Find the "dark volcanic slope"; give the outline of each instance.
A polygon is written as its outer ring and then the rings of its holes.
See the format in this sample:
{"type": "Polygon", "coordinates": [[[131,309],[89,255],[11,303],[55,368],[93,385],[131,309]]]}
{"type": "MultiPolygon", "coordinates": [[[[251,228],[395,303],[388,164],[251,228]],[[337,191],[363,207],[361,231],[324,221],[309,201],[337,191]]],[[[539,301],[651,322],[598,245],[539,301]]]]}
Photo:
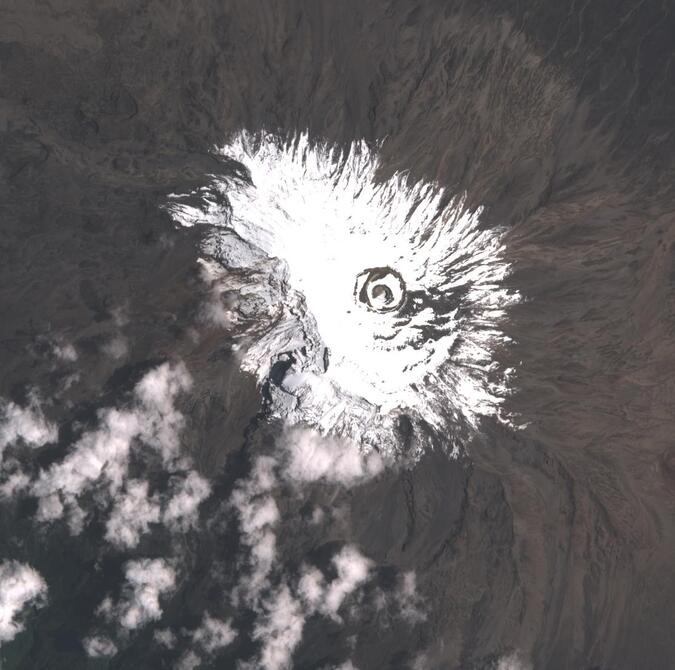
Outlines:
{"type": "MultiPolygon", "coordinates": [[[[472,205],[486,205],[485,225],[507,225],[507,254],[515,269],[509,283],[524,296],[505,324],[514,346],[498,355],[517,371],[510,406],[527,426],[518,432],[487,422],[462,463],[431,453],[412,469],[392,470],[355,489],[316,485],[302,497],[280,493],[279,561],[291,572],[305,559],[324,566],[342,542],[351,542],[375,563],[376,578],[362,598],[361,611],[338,622],[309,617],[294,658],[296,668],[336,667],[349,657],[357,668],[493,668],[515,652],[535,669],[666,669],[675,666],[675,576],[674,315],[673,300],[675,97],[675,9],[667,2],[556,2],[552,0],[439,2],[199,0],[44,2],[2,0],[0,9],[0,396],[25,407],[32,388],[44,399],[47,418],[59,426],[58,441],[36,450],[11,445],[5,453],[33,474],[59,460],[102,408],[122,405],[141,375],[167,360],[183,360],[195,383],[180,404],[188,421],[180,441],[214,485],[198,527],[178,536],[160,530],[135,549],[120,552],[104,544],[100,504],[84,534],[71,538],[65,523],[37,524],[33,498],[5,499],[0,509],[0,560],[13,559],[35,566],[49,585],[49,605],[28,617],[26,631],[0,650],[4,669],[173,668],[183,648],[168,650],[153,642],[152,626],[118,641],[119,653],[110,659],[88,660],[80,645],[95,623],[95,610],[107,592],[118,596],[124,561],[140,557],[180,556],[180,580],[156,628],[195,629],[205,610],[236,621],[238,640],[202,667],[227,668],[256,652],[251,614],[239,614],[227,597],[238,581],[236,522],[221,523],[232,488],[279,429],[253,420],[260,407],[254,381],[240,374],[228,331],[207,327],[199,317],[208,289],[198,275],[199,230],[176,230],[162,207],[169,193],[187,191],[228,168],[209,153],[236,129],[308,130],[315,139],[381,141],[387,170],[403,169],[467,194],[472,205]],[[407,570],[414,570],[427,619],[398,617],[395,603],[375,608],[375,589],[387,594],[407,570]],[[333,512],[322,526],[306,521],[316,507],[333,512]],[[62,354],[71,343],[78,359],[62,354]]],[[[170,485],[158,475],[158,492],[170,485]]]]}

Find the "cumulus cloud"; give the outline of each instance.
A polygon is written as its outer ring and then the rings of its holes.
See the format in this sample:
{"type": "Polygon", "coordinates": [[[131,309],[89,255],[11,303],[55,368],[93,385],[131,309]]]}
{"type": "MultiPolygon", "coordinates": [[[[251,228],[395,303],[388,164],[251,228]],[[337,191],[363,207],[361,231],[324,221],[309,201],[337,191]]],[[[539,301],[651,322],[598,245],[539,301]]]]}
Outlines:
{"type": "Polygon", "coordinates": [[[44,580],[38,572],[30,566],[14,561],[5,561],[0,564],[0,643],[13,640],[16,635],[24,629],[24,625],[19,619],[23,610],[29,603],[34,602],[39,605],[45,600],[47,592],[47,586],[44,580]]]}
{"type": "Polygon", "coordinates": [[[61,340],[58,340],[53,343],[53,354],[59,359],[64,362],[74,362],[77,360],[78,356],[77,352],[72,344],[61,340]]]}
{"type": "Polygon", "coordinates": [[[501,658],[497,665],[497,670],[531,670],[533,665],[523,660],[522,656],[518,652],[514,652],[501,658]]]}
{"type": "Polygon", "coordinates": [[[176,670],[194,670],[200,666],[202,661],[201,657],[197,655],[194,651],[188,651],[182,656],[178,662],[175,667],[176,670]]]}
{"type": "Polygon", "coordinates": [[[149,497],[148,492],[148,481],[130,480],[126,484],[125,491],[116,498],[112,512],[106,524],[106,539],[114,544],[122,547],[131,548],[138,545],[141,535],[148,531],[150,524],[159,522],[160,516],[160,506],[157,496],[149,497]]]}
{"type": "Polygon", "coordinates": [[[350,441],[320,435],[317,431],[304,427],[290,429],[284,436],[283,444],[288,456],[285,472],[286,477],[295,483],[315,482],[320,480],[350,486],[373,477],[380,473],[384,466],[382,458],[375,451],[368,454],[362,453],[358,445],[350,441]]]}
{"type": "Polygon", "coordinates": [[[306,618],[312,614],[319,613],[338,620],[337,613],[347,597],[368,579],[372,562],[361,554],[354,546],[347,545],[331,559],[337,574],[333,580],[327,583],[322,573],[313,566],[304,565],[294,593],[285,582],[255,608],[258,616],[254,629],[253,638],[262,642],[261,650],[255,666],[268,670],[280,670],[290,667],[293,652],[301,641],[306,618]]]}
{"type": "Polygon", "coordinates": [[[293,584],[278,570],[277,561],[276,534],[280,515],[274,495],[284,482],[295,484],[322,481],[352,486],[377,475],[384,467],[379,454],[363,455],[356,445],[332,438],[326,438],[309,429],[294,428],[285,435],[279,452],[273,456],[258,456],[254,462],[249,477],[241,481],[233,492],[230,502],[238,514],[242,543],[247,550],[246,556],[250,570],[241,578],[235,593],[235,603],[242,596],[256,616],[252,637],[261,643],[260,651],[252,661],[243,664],[242,668],[278,670],[290,667],[294,651],[300,642],[307,617],[317,613],[340,622],[339,612],[345,602],[370,576],[372,562],[351,545],[344,546],[332,559],[335,575],[330,581],[316,567],[304,565],[297,583],[293,584]]]}
{"type": "Polygon", "coordinates": [[[195,524],[197,520],[199,504],[211,494],[211,487],[209,482],[195,471],[190,471],[178,484],[175,488],[175,493],[168,503],[162,517],[165,524],[174,530],[183,531],[195,524]]]}
{"type": "Polygon", "coordinates": [[[208,324],[222,328],[227,328],[232,325],[235,317],[231,309],[231,305],[225,305],[221,294],[225,292],[227,288],[222,279],[222,268],[217,264],[201,257],[198,261],[200,267],[202,280],[209,286],[209,294],[208,298],[202,306],[201,311],[201,319],[208,324]]]}
{"type": "Polygon", "coordinates": [[[9,475],[5,481],[0,486],[0,498],[13,498],[19,493],[27,489],[30,483],[30,477],[25,473],[21,471],[16,471],[9,475]]]}
{"type": "Polygon", "coordinates": [[[327,587],[322,606],[322,610],[335,617],[338,611],[346,597],[356,590],[361,584],[367,580],[372,566],[372,561],[364,556],[354,547],[347,544],[332,560],[338,575],[327,587]]]}
{"type": "Polygon", "coordinates": [[[386,592],[377,588],[374,598],[375,605],[379,613],[390,618],[398,618],[410,626],[414,626],[426,620],[427,616],[424,598],[417,592],[416,575],[412,570],[398,576],[396,588],[386,592]]]}
{"type": "MultiPolygon", "coordinates": [[[[106,540],[122,549],[135,548],[153,524],[163,522],[171,531],[184,532],[196,524],[200,505],[212,491],[209,481],[190,469],[191,460],[180,453],[180,433],[184,425],[184,417],[175,405],[178,396],[189,389],[193,383],[183,363],[165,363],[151,370],[138,382],[128,403],[123,406],[99,410],[97,427],[83,433],[71,447],[65,458],[39,473],[37,478],[30,477],[15,460],[6,461],[0,475],[0,498],[10,498],[24,491],[38,499],[36,519],[45,523],[65,518],[72,536],[83,532],[89,514],[81,507],[83,493],[94,489],[99,507],[112,502],[105,530],[106,540]],[[158,455],[172,477],[168,495],[150,494],[148,481],[128,478],[132,452],[158,455]]],[[[56,427],[46,421],[35,395],[27,407],[0,401],[0,457],[4,447],[16,441],[38,446],[57,438],[56,427]]],[[[256,551],[261,555],[272,548],[268,538],[256,551]]]]}
{"type": "Polygon", "coordinates": [[[250,477],[238,486],[232,494],[231,503],[238,512],[243,543],[248,546],[250,551],[249,560],[252,572],[240,582],[241,589],[248,600],[255,600],[263,588],[268,585],[267,577],[273,566],[276,554],[276,537],[273,529],[279,519],[279,512],[275,501],[270,492],[278,482],[275,473],[276,462],[273,458],[264,456],[255,461],[250,477]]]}
{"type": "Polygon", "coordinates": [[[176,636],[169,628],[159,630],[155,631],[154,635],[154,639],[159,645],[168,649],[173,649],[177,643],[176,636]]]}
{"type": "Polygon", "coordinates": [[[160,596],[167,594],[175,588],[176,578],[176,572],[166,559],[140,559],[126,562],[125,573],[126,581],[120,602],[115,604],[108,598],[103,601],[97,611],[110,621],[116,621],[123,629],[134,630],[151,621],[160,619],[162,614],[160,603],[160,596]]]}
{"type": "Polygon", "coordinates": [[[56,440],[58,435],[57,427],[46,420],[38,399],[36,395],[32,395],[27,406],[22,407],[13,402],[7,402],[0,399],[0,459],[5,448],[9,445],[20,442],[32,447],[39,447],[56,440]]]}
{"type": "MultiPolygon", "coordinates": [[[[276,540],[275,529],[279,519],[279,511],[271,491],[279,484],[279,479],[297,484],[321,481],[353,485],[373,477],[382,471],[384,464],[378,453],[363,454],[355,443],[324,436],[309,428],[294,427],[285,433],[281,443],[281,456],[261,456],[256,459],[249,477],[237,486],[231,498],[231,504],[238,512],[243,543],[248,546],[251,572],[240,584],[236,594],[244,593],[250,602],[254,601],[263,589],[269,586],[268,576],[276,559],[276,540]]],[[[336,584],[329,600],[339,606],[339,591],[336,584]]]]}
{"type": "Polygon", "coordinates": [[[37,516],[40,521],[50,521],[62,517],[64,513],[64,506],[59,495],[55,493],[41,498],[38,509],[37,516]]]}
{"type": "MultiPolygon", "coordinates": [[[[189,639],[191,644],[189,649],[182,655],[175,666],[175,670],[191,670],[202,665],[206,657],[210,656],[231,644],[238,635],[231,625],[231,620],[225,621],[211,616],[206,612],[199,627],[191,631],[183,629],[180,636],[189,639]]],[[[175,649],[178,644],[178,637],[174,632],[167,628],[159,630],[154,633],[154,642],[167,649],[175,649]]]]}
{"type": "Polygon", "coordinates": [[[94,658],[112,657],[116,654],[118,650],[116,645],[107,636],[91,636],[83,640],[83,646],[88,656],[94,658]]]}
{"type": "Polygon", "coordinates": [[[302,575],[298,584],[298,593],[308,609],[315,610],[320,606],[324,598],[325,592],[325,581],[321,572],[316,568],[312,566],[303,566],[302,575]]]}
{"type": "Polygon", "coordinates": [[[177,395],[190,389],[192,385],[192,379],[183,363],[172,364],[164,363],[145,375],[136,386],[135,395],[138,400],[141,417],[139,437],[160,452],[166,463],[177,456],[179,444],[178,434],[184,423],[183,415],[174,407],[177,395]]]}
{"type": "Polygon", "coordinates": [[[78,504],[72,504],[69,508],[67,518],[68,527],[72,535],[75,536],[79,535],[83,530],[87,518],[87,514],[78,504]]]}
{"type": "Polygon", "coordinates": [[[410,571],[403,574],[400,580],[399,585],[395,593],[395,597],[399,605],[401,616],[404,620],[410,624],[416,624],[426,619],[426,614],[423,608],[423,600],[417,591],[416,582],[416,574],[410,571]]]}
{"type": "Polygon", "coordinates": [[[281,516],[271,491],[279,484],[277,477],[278,461],[274,458],[260,455],[254,463],[249,477],[236,487],[231,498],[231,504],[238,514],[242,542],[249,550],[248,560],[251,571],[241,579],[234,596],[236,600],[242,595],[252,605],[257,617],[252,636],[262,643],[261,651],[254,662],[243,664],[242,668],[269,670],[282,670],[289,667],[293,652],[301,640],[305,619],[303,603],[293,595],[287,583],[280,586],[264,599],[261,594],[272,589],[270,574],[274,566],[276,557],[276,541],[275,528],[281,516]]]}
{"type": "Polygon", "coordinates": [[[283,585],[264,603],[264,612],[254,627],[253,638],[262,642],[262,647],[259,659],[259,667],[265,670],[286,670],[290,665],[293,652],[302,639],[302,634],[305,621],[305,615],[300,601],[293,597],[287,585],[283,585]]]}
{"type": "Polygon", "coordinates": [[[121,335],[117,335],[107,342],[103,347],[103,352],[109,357],[115,360],[119,360],[127,356],[129,351],[129,347],[127,339],[121,335]]]}
{"type": "Polygon", "coordinates": [[[228,646],[236,637],[236,633],[231,624],[231,621],[224,621],[211,617],[206,613],[199,628],[192,632],[192,639],[194,643],[210,654],[228,646]]]}
{"type": "Polygon", "coordinates": [[[210,300],[203,305],[202,312],[202,318],[208,323],[222,328],[226,328],[232,325],[232,315],[231,311],[225,308],[220,297],[216,294],[213,294],[210,300]]]}
{"type": "Polygon", "coordinates": [[[130,319],[129,308],[127,303],[119,305],[112,309],[111,312],[116,326],[120,329],[124,327],[129,323],[130,319]]]}
{"type": "Polygon", "coordinates": [[[65,506],[74,506],[78,497],[88,488],[98,483],[106,483],[111,497],[120,491],[128,472],[130,451],[133,444],[139,441],[158,451],[166,464],[178,458],[179,450],[179,435],[184,423],[184,417],[175,407],[175,401],[178,395],[191,387],[191,379],[184,365],[165,363],[147,373],[136,386],[131,407],[126,409],[109,408],[99,412],[99,424],[97,428],[84,434],[73,447],[66,458],[42,473],[32,487],[32,494],[41,499],[37,517],[46,521],[63,516],[65,506]]]}

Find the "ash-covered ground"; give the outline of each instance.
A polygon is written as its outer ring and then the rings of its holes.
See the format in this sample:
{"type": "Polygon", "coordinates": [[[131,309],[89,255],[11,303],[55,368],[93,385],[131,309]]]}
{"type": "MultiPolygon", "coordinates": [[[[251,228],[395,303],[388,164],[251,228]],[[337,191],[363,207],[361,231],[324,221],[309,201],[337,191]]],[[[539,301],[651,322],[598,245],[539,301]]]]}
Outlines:
{"type": "Polygon", "coordinates": [[[668,2],[293,1],[232,0],[113,2],[3,0],[0,9],[0,661],[3,670],[175,668],[490,670],[657,670],[675,667],[675,445],[675,312],[673,298],[675,183],[675,7],[668,2]],[[307,146],[316,169],[302,171],[290,147],[307,146]],[[259,140],[250,151],[241,149],[242,132],[259,140]]]}

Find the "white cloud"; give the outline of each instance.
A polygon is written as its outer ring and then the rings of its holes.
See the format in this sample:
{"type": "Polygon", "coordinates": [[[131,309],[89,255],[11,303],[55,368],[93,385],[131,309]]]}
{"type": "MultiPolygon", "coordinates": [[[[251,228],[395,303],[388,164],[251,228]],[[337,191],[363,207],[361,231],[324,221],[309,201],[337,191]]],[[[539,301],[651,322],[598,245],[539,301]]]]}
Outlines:
{"type": "Polygon", "coordinates": [[[325,518],[325,514],[324,510],[320,507],[315,507],[312,513],[311,524],[317,525],[321,523],[325,518]]]}
{"type": "Polygon", "coordinates": [[[116,328],[116,332],[112,334],[102,348],[102,352],[111,359],[118,361],[127,357],[130,349],[128,340],[121,331],[129,322],[129,314],[127,305],[123,305],[115,308],[111,311],[116,328]]]}
{"type": "Polygon", "coordinates": [[[203,311],[202,309],[203,318],[206,322],[222,328],[226,328],[232,325],[232,312],[226,309],[220,298],[217,294],[213,294],[210,300],[203,305],[203,311]]]}
{"type": "Polygon", "coordinates": [[[18,494],[18,493],[27,489],[30,483],[30,477],[22,471],[16,471],[10,475],[0,486],[0,498],[12,498],[18,494]]]}
{"type": "Polygon", "coordinates": [[[292,596],[288,586],[283,585],[277,591],[264,605],[264,612],[255,625],[253,635],[254,639],[262,641],[262,647],[259,660],[259,667],[265,670],[287,670],[290,666],[293,652],[301,640],[305,619],[305,615],[300,602],[292,596]]]}
{"type": "Polygon", "coordinates": [[[71,387],[79,381],[81,377],[80,373],[71,373],[61,382],[59,391],[56,395],[57,398],[61,398],[71,387]]]}
{"type": "Polygon", "coordinates": [[[103,347],[103,352],[109,357],[115,360],[119,360],[127,356],[129,351],[129,347],[127,339],[121,335],[117,335],[107,342],[103,347]]]}
{"type": "Polygon", "coordinates": [[[261,641],[262,645],[257,664],[250,666],[267,670],[284,670],[291,667],[292,654],[300,642],[306,618],[311,615],[318,612],[334,618],[347,597],[368,579],[372,562],[361,554],[355,547],[347,545],[332,558],[338,576],[328,584],[320,571],[313,566],[303,566],[295,595],[287,585],[283,584],[268,598],[264,599],[256,609],[258,615],[253,634],[254,639],[261,641]]]}
{"type": "Polygon", "coordinates": [[[114,605],[109,598],[105,599],[98,608],[98,613],[104,616],[109,620],[115,620],[124,628],[130,630],[136,629],[151,621],[160,619],[162,612],[159,597],[175,589],[176,576],[175,571],[166,559],[141,559],[127,562],[125,566],[126,583],[124,587],[122,600],[114,605]]]}
{"type": "Polygon", "coordinates": [[[336,615],[345,598],[364,582],[368,579],[370,569],[373,562],[363,556],[355,547],[347,544],[332,560],[337,572],[337,576],[328,586],[323,606],[324,610],[331,614],[336,615]]]}
{"type": "Polygon", "coordinates": [[[303,566],[302,575],[298,584],[298,593],[308,609],[315,610],[319,607],[324,597],[326,587],[324,578],[321,572],[315,567],[303,566]]]}
{"type": "Polygon", "coordinates": [[[423,600],[417,592],[416,581],[416,576],[414,572],[410,571],[403,574],[400,580],[398,588],[395,593],[395,597],[399,605],[402,618],[411,625],[426,620],[426,614],[423,608],[423,600]]]}
{"type": "MultiPolygon", "coordinates": [[[[192,631],[183,630],[182,635],[188,636],[195,648],[191,648],[182,655],[174,667],[178,670],[192,670],[200,666],[204,660],[204,655],[210,655],[231,644],[238,634],[232,627],[231,620],[225,621],[212,617],[207,613],[205,613],[200,626],[192,631]]],[[[154,638],[157,643],[168,649],[174,649],[178,642],[176,634],[168,628],[155,631],[154,638]]]]}
{"type": "Polygon", "coordinates": [[[411,666],[411,670],[426,670],[429,668],[430,664],[426,654],[424,653],[419,653],[413,660],[411,666]]]}
{"type": "Polygon", "coordinates": [[[222,328],[226,328],[232,325],[235,316],[231,310],[226,308],[221,295],[227,288],[226,284],[222,281],[222,275],[220,266],[211,261],[200,258],[198,262],[200,266],[202,280],[209,285],[209,299],[202,305],[201,316],[203,321],[214,326],[222,328]]]}
{"type": "Polygon", "coordinates": [[[67,518],[67,522],[71,535],[76,536],[82,532],[87,518],[87,513],[77,504],[73,504],[69,506],[67,518]]]}
{"type": "Polygon", "coordinates": [[[37,514],[38,521],[50,521],[62,517],[64,512],[64,506],[58,494],[52,494],[40,499],[37,514]]]}
{"type": "Polygon", "coordinates": [[[111,310],[111,313],[113,317],[115,324],[118,328],[122,328],[128,324],[130,320],[128,305],[124,304],[116,307],[111,310]]]}
{"type": "Polygon", "coordinates": [[[162,517],[164,522],[172,529],[183,531],[195,524],[198,518],[198,506],[211,494],[211,487],[209,482],[195,471],[192,471],[180,481],[173,496],[168,503],[162,517]]]}
{"type": "Polygon", "coordinates": [[[276,563],[276,529],[280,516],[272,491],[279,486],[277,471],[294,483],[325,480],[351,484],[377,474],[383,466],[379,456],[365,457],[354,447],[323,438],[308,430],[293,430],[298,439],[288,440],[283,459],[260,455],[254,462],[250,476],[235,487],[230,503],[238,513],[242,542],[248,549],[250,572],[241,579],[234,595],[235,602],[242,594],[257,614],[252,637],[263,644],[256,661],[241,666],[266,670],[281,670],[290,667],[293,652],[301,640],[306,617],[318,612],[339,621],[338,612],[346,598],[368,579],[372,562],[351,545],[344,546],[332,559],[337,576],[328,584],[320,571],[312,566],[304,566],[294,592],[285,582],[275,584],[273,570],[276,563]]]}
{"type": "Polygon", "coordinates": [[[250,549],[251,573],[240,582],[240,588],[249,600],[255,600],[262,589],[268,585],[267,577],[273,566],[276,554],[276,538],[273,529],[279,519],[279,512],[275,501],[269,492],[277,483],[275,472],[276,462],[272,457],[263,456],[256,459],[250,477],[237,487],[231,496],[231,503],[239,515],[242,540],[250,549]]]}
{"type": "Polygon", "coordinates": [[[236,637],[236,632],[232,627],[230,621],[223,621],[212,617],[205,613],[201,626],[192,633],[192,639],[194,643],[198,645],[207,653],[212,653],[229,645],[236,637]]]}
{"type": "Polygon", "coordinates": [[[32,602],[39,604],[46,598],[47,586],[44,580],[38,572],[30,566],[14,561],[5,561],[0,564],[0,642],[11,641],[20,632],[24,629],[24,624],[18,619],[25,606],[32,602]]]}
{"type": "Polygon", "coordinates": [[[0,401],[0,459],[4,450],[8,445],[20,442],[32,447],[39,447],[50,442],[56,441],[58,434],[57,427],[46,420],[38,399],[36,395],[32,395],[27,407],[21,407],[13,402],[0,401]]]}
{"type": "Polygon", "coordinates": [[[514,652],[502,658],[498,661],[497,670],[530,670],[533,668],[531,664],[523,660],[519,652],[514,652]]]}
{"type": "Polygon", "coordinates": [[[188,651],[183,655],[179,661],[175,666],[176,670],[194,670],[200,666],[202,661],[200,657],[196,653],[192,651],[188,651]]]}
{"type": "Polygon", "coordinates": [[[357,444],[349,441],[320,435],[317,431],[303,427],[290,429],[284,436],[283,444],[288,454],[288,462],[286,466],[285,475],[292,481],[298,483],[322,481],[344,484],[348,486],[373,477],[380,473],[384,466],[382,459],[375,451],[368,454],[362,453],[357,444]]]}
{"type": "Polygon", "coordinates": [[[158,450],[167,462],[177,456],[179,444],[178,434],[184,423],[183,415],[173,406],[179,394],[190,389],[192,385],[192,379],[183,363],[173,364],[165,363],[146,374],[136,386],[135,394],[139,401],[143,419],[139,437],[158,450]]]}
{"type": "Polygon", "coordinates": [[[63,504],[74,505],[79,494],[99,482],[107,482],[109,494],[113,497],[122,486],[128,471],[130,450],[137,440],[159,451],[166,465],[177,459],[179,451],[179,435],[184,423],[184,418],[174,405],[177,396],[191,387],[191,379],[184,365],[165,363],[147,373],[136,386],[131,409],[106,409],[99,412],[99,426],[94,430],[85,433],[74,446],[66,458],[42,473],[32,488],[32,493],[41,499],[39,517],[47,520],[61,517],[64,509],[58,510],[57,500],[63,504]]]}
{"type": "Polygon", "coordinates": [[[346,545],[331,559],[338,575],[328,584],[323,576],[317,568],[309,566],[303,566],[297,588],[297,592],[309,613],[318,611],[333,618],[337,618],[337,613],[346,598],[368,579],[373,561],[363,556],[354,546],[346,545]]]}
{"type": "Polygon", "coordinates": [[[73,345],[67,342],[59,340],[53,344],[53,352],[56,357],[65,362],[76,362],[78,355],[73,345]]]}
{"type": "Polygon", "coordinates": [[[157,496],[148,496],[148,481],[130,480],[126,484],[126,491],[116,498],[111,515],[106,524],[106,539],[116,545],[129,548],[137,546],[140,540],[141,535],[147,532],[151,523],[158,523],[160,516],[160,507],[157,496]]]}
{"type": "Polygon", "coordinates": [[[176,642],[176,635],[168,628],[164,629],[158,630],[154,632],[154,640],[160,645],[168,649],[174,649],[176,642]]]}
{"type": "Polygon", "coordinates": [[[83,640],[83,644],[85,651],[89,657],[95,658],[110,657],[114,656],[118,650],[116,645],[107,636],[92,636],[83,640]]]}

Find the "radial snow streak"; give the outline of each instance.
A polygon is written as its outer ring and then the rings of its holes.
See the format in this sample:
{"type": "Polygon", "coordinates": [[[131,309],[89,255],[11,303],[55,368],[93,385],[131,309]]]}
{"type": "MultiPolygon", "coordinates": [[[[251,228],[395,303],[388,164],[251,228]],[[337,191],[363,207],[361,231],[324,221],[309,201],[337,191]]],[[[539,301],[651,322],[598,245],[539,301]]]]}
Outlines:
{"type": "MultiPolygon", "coordinates": [[[[378,179],[379,156],[364,142],[355,142],[347,151],[309,141],[305,134],[286,142],[271,134],[240,134],[220,152],[246,166],[250,178],[218,179],[200,191],[201,205],[186,204],[182,196],[174,196],[169,208],[180,224],[209,223],[219,228],[204,246],[208,255],[232,265],[232,258],[264,275],[260,257],[280,259],[280,269],[268,261],[269,274],[282,274],[263,291],[269,301],[269,286],[277,286],[284,316],[277,315],[268,329],[245,348],[241,365],[272,388],[272,411],[292,422],[303,421],[324,431],[395,450],[401,438],[401,425],[424,425],[448,435],[450,425],[476,426],[480,415],[495,414],[506,392],[505,375],[493,359],[494,348],[506,339],[499,327],[506,310],[519,296],[502,285],[509,269],[503,256],[502,231],[480,227],[481,208],[470,211],[463,196],[449,199],[437,184],[410,181],[400,172],[385,180],[378,179]],[[282,363],[283,375],[271,374],[276,363],[282,363]]],[[[280,304],[269,305],[269,311],[280,310],[280,304]]]]}

